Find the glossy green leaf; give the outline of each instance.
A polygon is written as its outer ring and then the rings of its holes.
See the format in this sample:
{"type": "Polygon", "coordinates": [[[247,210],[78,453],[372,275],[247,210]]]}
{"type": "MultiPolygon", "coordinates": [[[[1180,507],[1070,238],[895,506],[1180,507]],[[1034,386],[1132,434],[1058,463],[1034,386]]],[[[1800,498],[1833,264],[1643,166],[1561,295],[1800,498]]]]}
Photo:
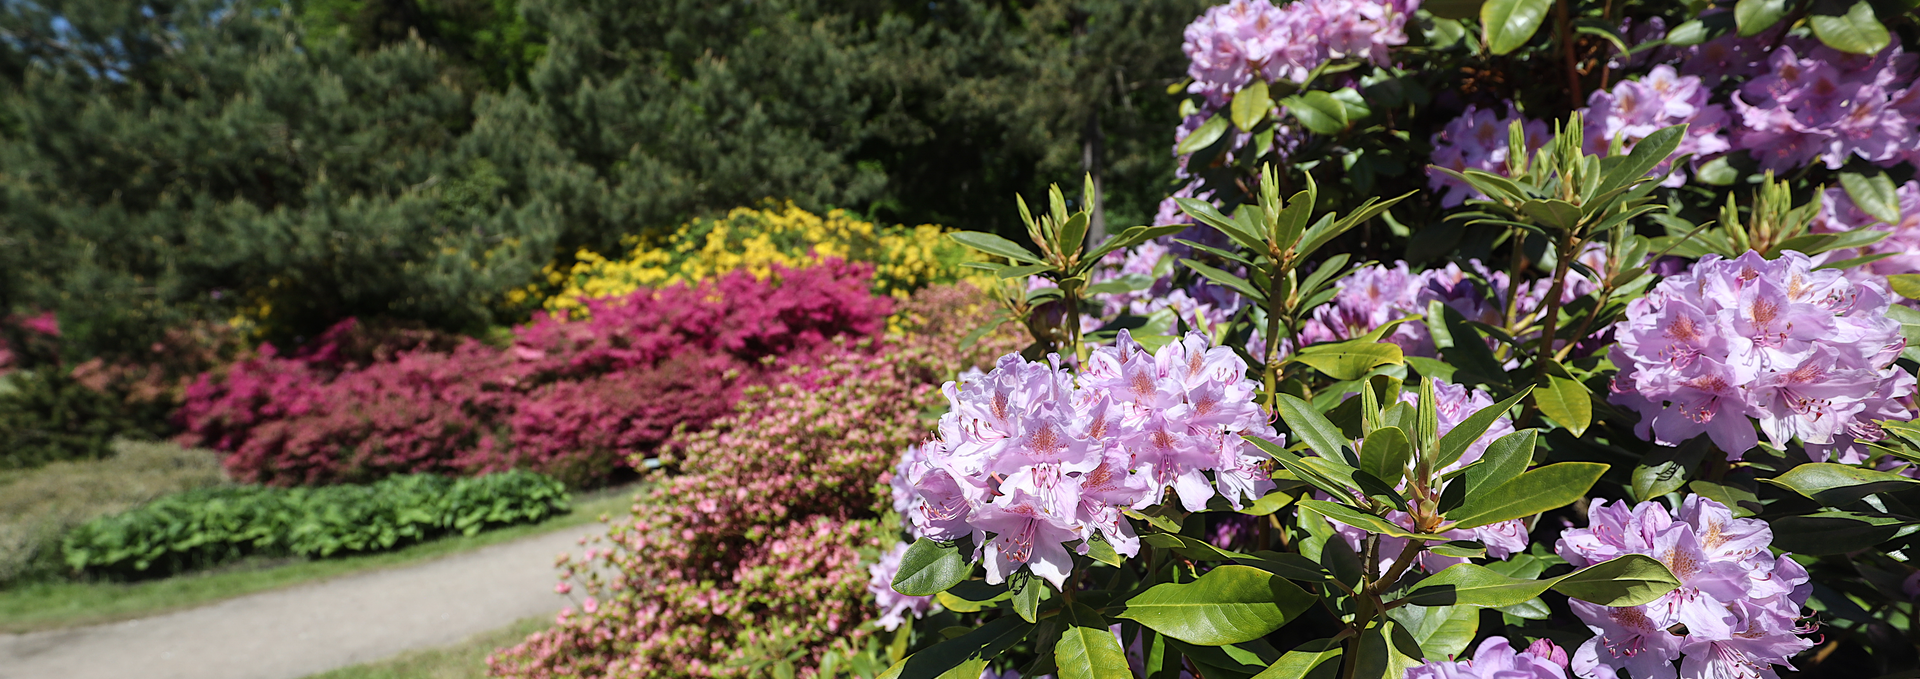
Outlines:
{"type": "Polygon", "coordinates": [[[1376,367],[1402,363],[1403,352],[1398,345],[1381,342],[1350,340],[1336,343],[1315,345],[1304,348],[1290,357],[1290,361],[1308,365],[1336,379],[1342,381],[1359,379],[1376,367]]]}
{"type": "Polygon", "coordinates": [[[1491,608],[1515,606],[1536,598],[1549,589],[1589,602],[1618,607],[1648,603],[1678,587],[1678,580],[1659,561],[1644,555],[1630,554],[1557,577],[1544,579],[1517,578],[1471,563],[1457,564],[1419,582],[1405,598],[1406,603],[1423,606],[1469,606],[1491,608]]]}
{"type": "Polygon", "coordinates": [[[1465,470],[1457,482],[1463,484],[1465,497],[1468,501],[1485,498],[1486,493],[1520,476],[1531,464],[1536,442],[1536,431],[1529,429],[1506,435],[1489,444],[1479,463],[1465,470]]]}
{"type": "Polygon", "coordinates": [[[1531,470],[1496,488],[1479,500],[1471,500],[1447,515],[1456,522],[1454,529],[1465,529],[1531,516],[1570,504],[1582,498],[1608,468],[1606,464],[1586,462],[1562,462],[1531,470]]]}
{"type": "Polygon", "coordinates": [[[1845,4],[1841,2],[1816,2],[1814,11],[1807,19],[1816,37],[1829,47],[1854,54],[1874,54],[1887,47],[1891,38],[1888,30],[1876,17],[1872,5],[1865,0],[1856,0],[1842,12],[1837,11],[1837,7],[1845,4]]]}
{"type": "Polygon", "coordinates": [[[1251,558],[1247,555],[1217,547],[1203,540],[1173,533],[1149,533],[1141,536],[1142,543],[1161,549],[1167,549],[1193,560],[1200,561],[1232,561],[1242,558],[1251,558]]]}
{"type": "Polygon", "coordinates": [[[1420,664],[1423,658],[1419,646],[1399,623],[1388,618],[1371,627],[1362,634],[1354,663],[1353,679],[1399,679],[1405,675],[1407,670],[1420,664]]]}
{"type": "Polygon", "coordinates": [[[1335,135],[1345,131],[1349,123],[1347,115],[1349,110],[1346,105],[1326,92],[1315,90],[1288,98],[1282,102],[1300,123],[1314,133],[1326,135],[1335,135]]]}
{"type": "Polygon", "coordinates": [[[1338,676],[1343,645],[1330,639],[1318,639],[1302,643],[1289,651],[1265,670],[1256,675],[1253,679],[1334,679],[1338,676]]]}
{"type": "Polygon", "coordinates": [[[965,634],[940,643],[907,657],[881,674],[879,679],[977,679],[988,662],[1013,645],[1024,639],[1034,629],[1034,625],[1012,616],[1003,616],[965,634]]]}
{"type": "Polygon", "coordinates": [[[1902,218],[1899,200],[1893,181],[1885,173],[1877,173],[1871,176],[1867,176],[1856,173],[1840,173],[1839,179],[1844,190],[1857,208],[1882,222],[1890,224],[1898,224],[1902,218]]]}
{"type": "Polygon", "coordinates": [[[1317,583],[1332,579],[1332,574],[1317,562],[1300,554],[1288,552],[1258,551],[1236,559],[1237,563],[1262,569],[1279,576],[1301,582],[1317,583]]]}
{"type": "Polygon", "coordinates": [[[1735,18],[1740,37],[1752,37],[1776,25],[1785,16],[1789,9],[1789,0],[1738,0],[1735,6],[1735,18]]]}
{"type": "Polygon", "coordinates": [[[968,231],[948,233],[950,238],[964,245],[989,254],[1032,264],[1042,264],[1042,260],[1026,249],[1011,241],[991,233],[968,231]]]}
{"type": "Polygon", "coordinates": [[[1679,447],[1656,447],[1643,457],[1641,463],[1635,468],[1630,488],[1635,499],[1645,501],[1677,491],[1685,485],[1689,476],[1704,458],[1705,448],[1701,443],[1689,442],[1679,447]]]}
{"type": "Polygon", "coordinates": [[[1896,294],[1909,299],[1920,299],[1920,274],[1895,274],[1887,277],[1891,288],[1896,294]]]}
{"type": "Polygon", "coordinates": [[[1920,482],[1897,474],[1832,463],[1810,463],[1797,466],[1776,478],[1763,480],[1792,490],[1828,506],[1841,506],[1874,494],[1898,490],[1920,482]]]}
{"type": "Polygon", "coordinates": [[[1397,427],[1384,427],[1367,433],[1360,455],[1361,470],[1390,485],[1397,485],[1404,474],[1412,455],[1412,445],[1405,433],[1397,427]]]}
{"type": "Polygon", "coordinates": [[[1625,159],[1607,172],[1596,193],[1606,193],[1630,184],[1645,177],[1660,164],[1670,158],[1684,138],[1687,126],[1683,124],[1660,129],[1648,135],[1636,143],[1625,159]]]}
{"type": "Polygon", "coordinates": [[[1340,504],[1318,500],[1301,500],[1299,506],[1320,514],[1331,520],[1368,531],[1394,537],[1441,541],[1448,540],[1444,535],[1415,533],[1381,517],[1366,513],[1340,504]]]}
{"type": "Polygon", "coordinates": [[[1310,404],[1289,394],[1279,394],[1277,400],[1278,412],[1295,435],[1320,456],[1331,459],[1343,459],[1346,446],[1350,443],[1339,430],[1310,404]]]}
{"type": "Polygon", "coordinates": [[[1662,563],[1646,555],[1629,554],[1582,569],[1555,579],[1554,590],[1576,599],[1611,607],[1624,607],[1642,605],[1653,601],[1678,587],[1680,582],[1662,563]]]}
{"type": "Polygon", "coordinates": [[[1584,385],[1577,381],[1556,375],[1549,375],[1543,389],[1534,392],[1536,404],[1544,415],[1551,418],[1577,437],[1583,435],[1591,423],[1592,409],[1590,394],[1584,385]]]}
{"type": "Polygon", "coordinates": [[[1768,522],[1773,532],[1773,546],[1796,554],[1819,555],[1844,554],[1871,548],[1912,534],[1920,528],[1920,521],[1910,517],[1837,511],[1825,511],[1807,515],[1782,517],[1768,522]]]}
{"type": "Polygon", "coordinates": [[[1478,632],[1479,610],[1469,606],[1403,606],[1392,611],[1388,614],[1401,625],[1418,645],[1425,656],[1435,658],[1459,656],[1466,650],[1478,632]]]}
{"type": "Polygon", "coordinates": [[[1520,205],[1521,211],[1540,225],[1563,230],[1570,230],[1577,226],[1582,216],[1580,208],[1570,203],[1555,199],[1529,200],[1520,205]]]}
{"type": "Polygon", "coordinates": [[[1452,465],[1500,418],[1530,393],[1530,388],[1523,388],[1520,392],[1490,407],[1477,411],[1456,425],[1438,440],[1437,454],[1433,468],[1438,469],[1452,465]]]}
{"type": "Polygon", "coordinates": [[[1264,79],[1256,78],[1252,83],[1235,94],[1231,103],[1231,113],[1233,124],[1242,131],[1251,132],[1255,126],[1259,124],[1273,107],[1273,103],[1268,94],[1268,86],[1264,79]]]}
{"type": "Polygon", "coordinates": [[[1114,679],[1132,676],[1125,654],[1116,637],[1109,631],[1107,621],[1084,603],[1075,602],[1063,609],[1064,619],[1061,635],[1054,648],[1055,662],[1060,679],[1114,679]]]}
{"type": "Polygon", "coordinates": [[[1480,16],[1489,50],[1495,55],[1506,54],[1526,44],[1539,29],[1551,5],[1550,0],[1487,0],[1481,7],[1480,16]]]}
{"type": "Polygon", "coordinates": [[[1150,588],[1127,601],[1125,610],[1116,617],[1134,620],[1159,633],[1195,645],[1214,646],[1244,642],[1263,637],[1296,617],[1317,599],[1288,580],[1250,566],[1226,565],[1216,568],[1190,583],[1164,583],[1150,588]]]}
{"type": "Polygon", "coordinates": [[[923,537],[916,540],[903,555],[900,567],[895,576],[892,585],[895,591],[912,596],[928,596],[945,590],[966,579],[972,573],[972,565],[956,545],[944,545],[923,537]]]}
{"type": "Polygon", "coordinates": [[[1215,115],[1192,132],[1176,146],[1176,155],[1190,155],[1210,146],[1220,139],[1228,130],[1230,123],[1226,116],[1215,115]]]}

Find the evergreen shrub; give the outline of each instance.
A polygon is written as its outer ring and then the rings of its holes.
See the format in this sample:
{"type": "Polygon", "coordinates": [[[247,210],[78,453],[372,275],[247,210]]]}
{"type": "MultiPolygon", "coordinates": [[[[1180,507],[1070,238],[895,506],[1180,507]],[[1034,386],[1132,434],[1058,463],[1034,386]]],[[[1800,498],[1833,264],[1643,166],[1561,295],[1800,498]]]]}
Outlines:
{"type": "Polygon", "coordinates": [[[372,484],[283,489],[257,485],[204,488],[166,496],[132,510],[96,519],[73,529],[62,542],[65,560],[73,570],[120,576],[160,576],[252,555],[317,558],[390,549],[455,533],[471,535],[493,527],[540,520],[570,510],[570,497],[560,481],[530,471],[515,470],[459,480],[424,474],[388,477],[372,484]]]}

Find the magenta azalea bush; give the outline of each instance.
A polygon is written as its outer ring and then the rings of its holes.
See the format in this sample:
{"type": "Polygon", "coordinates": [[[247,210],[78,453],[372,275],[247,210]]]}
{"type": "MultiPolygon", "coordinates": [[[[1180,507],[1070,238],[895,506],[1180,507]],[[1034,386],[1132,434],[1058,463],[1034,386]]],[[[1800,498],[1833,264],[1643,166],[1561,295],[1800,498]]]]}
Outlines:
{"type": "Polygon", "coordinates": [[[272,484],[316,484],[418,472],[469,475],[506,468],[529,467],[581,484],[601,480],[636,456],[652,454],[681,426],[696,428],[727,413],[744,388],[781,381],[788,365],[810,365],[840,337],[873,337],[884,328],[893,300],[868,294],[869,266],[834,261],[800,270],[779,269],[764,281],[743,270],[693,286],[680,285],[589,302],[585,319],[544,315],[515,330],[511,347],[403,333],[369,338],[351,319],[289,356],[268,345],[254,357],[202,376],[190,388],[178,416],[184,425],[183,443],[226,451],[228,472],[239,479],[272,484]]]}

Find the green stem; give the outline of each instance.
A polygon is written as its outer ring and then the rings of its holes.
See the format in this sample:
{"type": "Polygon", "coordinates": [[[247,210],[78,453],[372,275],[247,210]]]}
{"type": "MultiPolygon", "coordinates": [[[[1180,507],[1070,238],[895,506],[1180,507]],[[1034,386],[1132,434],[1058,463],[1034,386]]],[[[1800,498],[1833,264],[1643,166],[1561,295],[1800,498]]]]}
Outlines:
{"type": "Polygon", "coordinates": [[[1267,392],[1266,411],[1268,418],[1272,418],[1277,409],[1277,379],[1280,366],[1275,359],[1279,342],[1280,305],[1282,301],[1277,294],[1281,264],[1276,259],[1270,268],[1268,291],[1267,327],[1265,335],[1266,344],[1263,350],[1262,363],[1264,367],[1264,386],[1267,392]]]}
{"type": "Polygon", "coordinates": [[[1508,297],[1505,318],[1507,331],[1511,335],[1517,333],[1518,313],[1518,290],[1525,257],[1524,244],[1527,232],[1516,227],[1513,236],[1513,253],[1510,263],[1507,295],[1508,297]]]}
{"type": "MultiPolygon", "coordinates": [[[[1536,356],[1543,358],[1552,357],[1555,351],[1553,344],[1557,332],[1558,316],[1561,304],[1560,298],[1564,288],[1564,281],[1575,253],[1576,237],[1572,230],[1567,230],[1559,242],[1555,255],[1556,265],[1545,300],[1547,306],[1542,321],[1542,331],[1540,348],[1536,356]]],[[[1537,371],[1539,377],[1544,378],[1547,374],[1547,366],[1545,361],[1538,361],[1537,371]]]]}

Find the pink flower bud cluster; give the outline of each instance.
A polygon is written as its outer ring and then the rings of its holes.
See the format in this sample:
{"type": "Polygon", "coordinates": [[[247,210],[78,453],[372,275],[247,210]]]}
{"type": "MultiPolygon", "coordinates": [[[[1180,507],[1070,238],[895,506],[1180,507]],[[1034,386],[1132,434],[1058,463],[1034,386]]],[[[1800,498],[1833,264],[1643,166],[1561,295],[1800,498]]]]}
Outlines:
{"type": "MultiPolygon", "coordinates": [[[[1506,176],[1509,151],[1509,128],[1515,120],[1522,121],[1527,146],[1530,151],[1543,147],[1551,138],[1551,132],[1546,123],[1520,115],[1510,103],[1505,114],[1471,105],[1458,117],[1446,124],[1431,140],[1433,150],[1430,160],[1431,164],[1461,172],[1471,169],[1506,176]]],[[[1442,192],[1441,204],[1446,207],[1458,206],[1468,199],[1485,199],[1483,195],[1464,182],[1440,172],[1428,169],[1428,184],[1431,189],[1442,192]]]]}
{"type": "Polygon", "coordinates": [[[1188,73],[1194,80],[1188,91],[1204,95],[1212,106],[1222,106],[1238,91],[1257,77],[1269,82],[1284,80],[1303,82],[1314,68],[1332,59],[1359,58],[1381,65],[1389,64],[1389,48],[1407,43],[1406,22],[1419,3],[1415,0],[1301,0],[1276,7],[1270,0],[1237,0],[1212,8],[1186,28],[1183,49],[1191,61],[1188,73]]]}
{"type": "MultiPolygon", "coordinates": [[[[1901,219],[1895,223],[1882,222],[1858,208],[1842,187],[1831,187],[1825,192],[1820,211],[1811,225],[1812,231],[1829,233],[1863,229],[1888,231],[1888,238],[1864,248],[1832,252],[1826,255],[1828,262],[1868,255],[1892,255],[1862,266],[1847,269],[1848,275],[1856,279],[1904,274],[1920,273],[1920,181],[1910,180],[1896,189],[1901,219]]],[[[1901,300],[1902,304],[1915,305],[1914,300],[1901,300]]]]}
{"type": "Polygon", "coordinates": [[[1820,160],[1828,169],[1838,169],[1854,156],[1886,167],[1904,161],[1920,165],[1920,85],[1915,85],[1920,56],[1906,55],[1897,43],[1873,55],[1852,55],[1835,50],[1810,39],[1790,38],[1767,56],[1768,72],[1745,83],[1731,101],[1740,121],[1732,145],[1751,152],[1762,168],[1786,173],[1820,160]]]}
{"type": "Polygon", "coordinates": [[[1791,250],[1773,261],[1751,252],[1731,261],[1709,254],[1687,272],[1663,280],[1644,297],[1630,302],[1624,319],[1615,326],[1617,341],[1611,358],[1620,368],[1610,401],[1640,412],[1639,435],[1663,445],[1676,445],[1703,432],[1734,460],[1758,444],[1754,421],[1776,449],[1797,438],[1817,460],[1832,455],[1849,464],[1866,459],[1858,442],[1884,438],[1874,419],[1910,419],[1916,378],[1892,364],[1906,346],[1897,323],[1887,318],[1889,296],[1877,282],[1854,282],[1835,270],[1816,270],[1810,258],[1791,250]]]}
{"type": "MultiPolygon", "coordinates": [[[[1483,390],[1469,388],[1435,379],[1439,435],[1443,436],[1476,412],[1496,404],[1483,390]]],[[[1470,540],[1479,542],[1486,548],[1488,557],[1502,561],[1513,554],[1525,551],[1530,543],[1524,521],[1513,520],[1470,529],[1448,531],[1442,534],[1453,540],[1470,540]]],[[[1510,419],[1502,415],[1453,463],[1437,471],[1441,473],[1454,471],[1480,459],[1492,442],[1515,431],[1510,419]]],[[[1397,555],[1405,548],[1405,539],[1381,535],[1379,551],[1382,571],[1391,568],[1397,555]]],[[[1468,559],[1423,552],[1418,557],[1418,565],[1428,572],[1437,572],[1468,559]]],[[[1333,521],[1334,530],[1358,553],[1368,533],[1360,529],[1333,521]]],[[[1394,510],[1386,518],[1409,530],[1415,529],[1410,515],[1394,510]]],[[[1401,393],[1400,402],[1418,405],[1418,393],[1407,389],[1401,393]]]]}
{"type": "Polygon", "coordinates": [[[1061,587],[1073,565],[1068,543],[1084,554],[1093,540],[1105,540],[1122,556],[1138,554],[1138,539],[1122,511],[1157,506],[1170,488],[1189,512],[1204,509],[1217,492],[1236,508],[1273,488],[1257,449],[1240,437],[1244,434],[1278,437],[1252,400],[1255,389],[1244,362],[1229,349],[1211,346],[1204,337],[1193,333],[1150,354],[1123,332],[1115,345],[1095,348],[1079,378],[1059,367],[1057,356],[1042,364],[1008,354],[988,373],[943,387],[951,409],[939,422],[939,440],[913,452],[925,458],[910,463],[905,473],[915,495],[907,514],[918,534],[945,541],[971,537],[985,563],[988,583],[1000,583],[1023,567],[1061,587]]]}
{"type": "MultiPolygon", "coordinates": [[[[1583,109],[1585,153],[1607,156],[1616,137],[1623,140],[1625,150],[1630,151],[1641,139],[1663,128],[1684,124],[1688,127],[1675,155],[1691,155],[1696,161],[1726,152],[1731,146],[1723,130],[1730,121],[1725,108],[1708,102],[1710,90],[1698,76],[1681,76],[1672,66],[1658,65],[1639,80],[1622,80],[1610,90],[1595,91],[1590,95],[1588,108],[1583,109]]],[[[1675,172],[1663,182],[1663,186],[1678,187],[1685,183],[1685,176],[1675,172]]],[[[1651,174],[1665,173],[1670,167],[1671,159],[1661,163],[1651,174]]]]}
{"type": "Polygon", "coordinates": [[[794,658],[798,676],[810,676],[823,653],[863,646],[874,630],[867,622],[895,611],[877,608],[868,587],[872,575],[866,564],[892,544],[897,531],[885,522],[887,474],[899,450],[924,434],[917,414],[940,401],[935,381],[987,356],[1019,346],[1014,333],[991,333],[968,351],[956,346],[966,330],[985,323],[993,310],[971,291],[938,286],[917,292],[897,317],[907,326],[878,353],[844,352],[827,356],[818,368],[771,387],[749,391],[733,414],[698,432],[680,434],[666,475],[635,499],[631,514],[594,539],[586,558],[561,560],[562,576],[573,580],[572,594],[595,601],[491,659],[492,675],[506,677],[760,677],[768,660],[794,658]]]}
{"type": "Polygon", "coordinates": [[[1773,535],[1764,520],[1735,518],[1725,505],[1690,494],[1676,513],[1657,502],[1645,502],[1629,508],[1625,502],[1596,501],[1589,513],[1590,527],[1563,532],[1555,551],[1576,569],[1633,553],[1660,559],[1681,582],[1681,587],[1646,605],[1616,608],[1570,599],[1572,609],[1596,635],[1577,650],[1570,666],[1576,675],[1590,679],[1612,679],[1620,669],[1637,679],[1675,679],[1674,660],[1681,660],[1677,675],[1690,679],[1729,677],[1775,678],[1774,665],[1792,667],[1788,659],[1815,644],[1801,635],[1813,631],[1798,620],[1811,588],[1807,571],[1792,559],[1768,551],[1773,535]]]}
{"type": "Polygon", "coordinates": [[[1403,679],[1566,679],[1569,660],[1565,651],[1548,639],[1538,639],[1523,650],[1516,651],[1504,636],[1485,639],[1476,650],[1472,659],[1456,661],[1434,659],[1407,670],[1403,679]]]}

